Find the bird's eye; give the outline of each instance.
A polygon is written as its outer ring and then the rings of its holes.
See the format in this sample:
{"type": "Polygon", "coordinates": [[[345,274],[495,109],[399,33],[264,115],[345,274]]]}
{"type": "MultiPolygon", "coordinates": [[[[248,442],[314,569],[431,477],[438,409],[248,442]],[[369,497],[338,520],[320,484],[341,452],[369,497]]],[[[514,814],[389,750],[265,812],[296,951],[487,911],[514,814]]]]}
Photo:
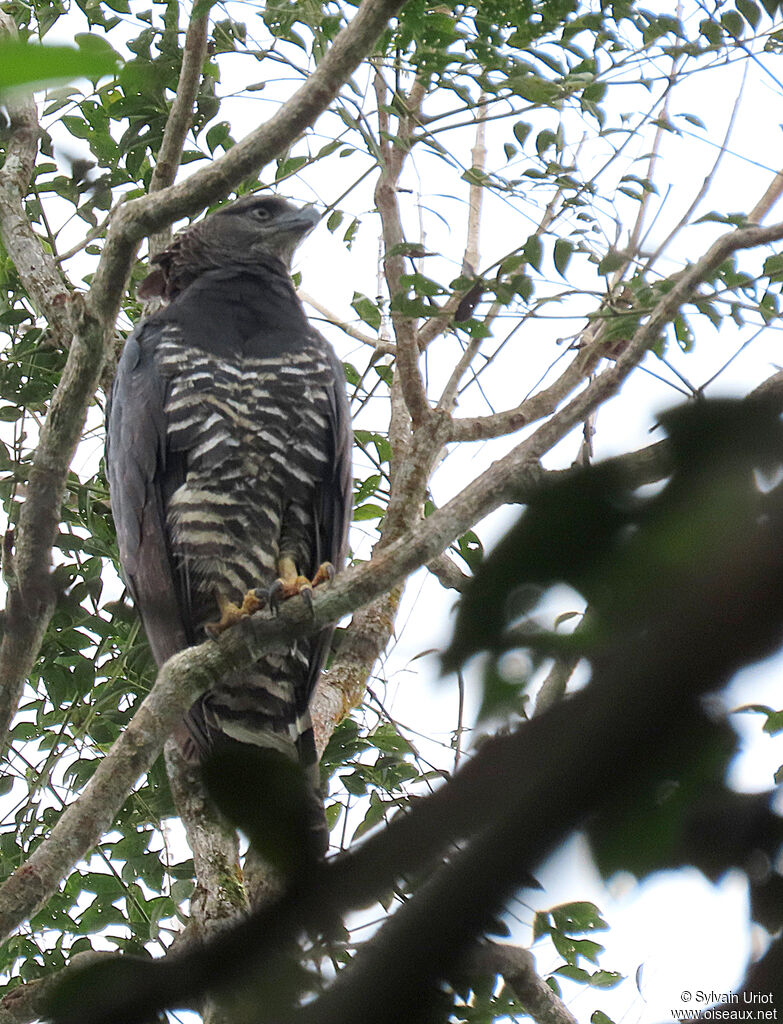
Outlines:
{"type": "Polygon", "coordinates": [[[254,212],[255,217],[262,221],[268,220],[271,216],[271,212],[268,208],[264,207],[258,207],[254,212]]]}

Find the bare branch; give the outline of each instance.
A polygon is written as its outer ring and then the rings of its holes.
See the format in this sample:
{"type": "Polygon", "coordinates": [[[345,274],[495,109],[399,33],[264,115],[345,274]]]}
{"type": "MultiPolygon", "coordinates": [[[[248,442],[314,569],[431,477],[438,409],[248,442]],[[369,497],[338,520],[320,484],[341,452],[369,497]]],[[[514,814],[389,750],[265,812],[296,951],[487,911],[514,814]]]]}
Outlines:
{"type": "MultiPolygon", "coordinates": [[[[65,348],[70,337],[70,322],[67,305],[70,290],[52,255],[32,229],[22,202],[28,191],[41,134],[35,104],[29,99],[9,106],[8,113],[11,121],[4,163],[0,171],[0,236],[6,250],[13,261],[26,290],[40,314],[48,320],[50,332],[57,347],[65,348]]],[[[11,16],[0,10],[0,37],[16,37],[16,26],[11,16]]]]}
{"type": "Polygon", "coordinates": [[[316,310],[327,322],[339,328],[348,336],[375,350],[380,354],[394,354],[395,346],[384,342],[379,338],[374,338],[364,333],[352,325],[343,320],[309,294],[299,289],[298,294],[302,302],[316,310]]]}
{"type": "Polygon", "coordinates": [[[472,175],[469,188],[469,210],[466,246],[463,259],[463,269],[475,272],[479,264],[479,254],[481,214],[483,195],[483,186],[480,179],[484,171],[486,159],[485,132],[486,134],[485,120],[480,114],[487,95],[481,93],[479,100],[479,105],[476,109],[476,133],[474,145],[471,154],[471,167],[472,175]]]}
{"type": "MultiPolygon", "coordinates": [[[[405,268],[405,258],[400,250],[405,241],[397,195],[398,181],[410,143],[411,115],[400,115],[396,146],[389,141],[389,117],[386,107],[386,85],[380,70],[376,68],[374,82],[377,97],[380,132],[381,168],[375,191],[375,202],[381,220],[384,246],[384,268],[389,296],[392,304],[391,319],[396,341],[396,367],[399,374],[404,398],[411,417],[414,429],[428,418],[431,413],[418,364],[419,352],[415,318],[395,310],[395,302],[402,293],[402,279],[405,268]]],[[[424,96],[423,86],[416,81],[407,100],[410,111],[418,111],[424,96]]]]}
{"type": "MultiPolygon", "coordinates": [[[[653,183],[656,163],[658,162],[661,143],[668,126],[671,94],[676,81],[678,66],[684,58],[676,53],[671,59],[671,69],[668,76],[669,85],[665,92],[660,111],[656,118],[656,127],[650,152],[648,158],[646,178],[653,183]]],[[[627,257],[613,275],[610,291],[620,282],[625,275],[632,261],[636,259],[645,215],[653,192],[645,189],[640,199],[635,219],[629,235],[627,250],[627,257]]]]}
{"type": "Polygon", "coordinates": [[[778,171],[762,197],[755,205],[748,216],[749,223],[754,224],[760,223],[775,204],[783,193],[783,171],[778,171]]]}
{"type": "MultiPolygon", "coordinates": [[[[689,221],[694,211],[708,192],[716,175],[724,156],[728,149],[728,145],[741,104],[747,68],[746,66],[743,76],[743,82],[735,100],[724,137],[715,160],[696,195],[679,221],[659,245],[651,256],[645,260],[645,266],[649,267],[654,264],[681,230],[689,221]]],[[[761,218],[754,217],[752,213],[748,218],[751,223],[761,218]]]]}
{"type": "Polygon", "coordinates": [[[511,433],[551,413],[585,378],[595,360],[594,348],[597,339],[594,332],[588,343],[581,349],[559,377],[548,387],[519,403],[516,407],[485,416],[471,417],[455,417],[452,421],[449,437],[449,441],[471,441],[487,439],[511,433]]]}
{"type": "Polygon", "coordinates": [[[356,612],[344,636],[331,668],[320,678],[311,705],[311,710],[317,751],[320,758],[336,726],[354,708],[360,706],[365,694],[368,680],[375,664],[391,638],[402,592],[402,586],[396,586],[356,612]]]}
{"type": "MultiPolygon", "coordinates": [[[[181,161],[185,139],[192,124],[194,103],[207,53],[208,14],[196,17],[194,13],[191,18],[186,35],[176,95],[168,116],[160,149],[150,183],[150,193],[157,192],[173,184],[181,161]]],[[[150,237],[150,255],[165,249],[170,237],[170,231],[168,227],[150,237]]]]}
{"type": "MultiPolygon", "coordinates": [[[[85,234],[81,240],[65,252],[58,255],[57,262],[61,265],[68,260],[85,249],[88,245],[96,239],[102,236],[106,230],[111,219],[119,206],[115,205],[103,219],[85,234]]],[[[120,197],[120,203],[124,199],[120,197]]]]}
{"type": "Polygon", "coordinates": [[[444,588],[461,592],[470,581],[471,577],[462,571],[449,556],[443,553],[427,563],[427,568],[439,581],[444,588]]]}
{"type": "MultiPolygon", "coordinates": [[[[599,404],[615,392],[684,304],[692,299],[701,283],[733,252],[766,244],[783,238],[783,222],[766,227],[754,225],[734,230],[718,238],[699,261],[680,273],[670,291],[659,300],[643,324],[638,327],[615,363],[600,374],[564,408],[557,413],[517,450],[521,459],[529,459],[533,451],[542,454],[599,404]]],[[[585,363],[595,359],[595,354],[584,348],[555,383],[514,408],[486,416],[453,419],[449,440],[477,440],[500,436],[518,429],[548,414],[584,377],[585,363]]],[[[505,458],[515,457],[513,452],[505,458]]]]}
{"type": "MultiPolygon", "coordinates": [[[[477,119],[475,143],[471,153],[472,164],[471,169],[472,176],[469,187],[469,210],[466,245],[463,260],[463,273],[469,276],[475,273],[479,264],[479,249],[483,187],[480,177],[484,170],[486,158],[485,135],[485,121],[478,113],[481,109],[480,105],[477,109],[477,119]]],[[[450,412],[454,404],[460,381],[480,349],[482,338],[472,338],[451,374],[438,402],[437,409],[450,412]]],[[[482,92],[480,100],[482,106],[486,96],[482,92]]],[[[479,289],[477,302],[482,295],[479,289]]]]}

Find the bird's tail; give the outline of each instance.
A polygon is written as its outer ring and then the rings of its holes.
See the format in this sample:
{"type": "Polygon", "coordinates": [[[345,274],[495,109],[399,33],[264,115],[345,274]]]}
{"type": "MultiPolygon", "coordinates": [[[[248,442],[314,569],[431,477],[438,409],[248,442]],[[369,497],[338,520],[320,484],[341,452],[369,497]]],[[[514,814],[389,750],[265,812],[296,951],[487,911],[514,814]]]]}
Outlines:
{"type": "Polygon", "coordinates": [[[306,842],[322,856],[328,847],[328,837],[312,723],[306,695],[307,660],[298,651],[289,649],[280,653],[270,652],[252,668],[230,673],[221,680],[220,684],[197,700],[184,717],[184,725],[177,737],[184,756],[192,762],[218,756],[222,751],[239,746],[277,752],[302,767],[308,790],[307,828],[311,838],[306,842]]]}

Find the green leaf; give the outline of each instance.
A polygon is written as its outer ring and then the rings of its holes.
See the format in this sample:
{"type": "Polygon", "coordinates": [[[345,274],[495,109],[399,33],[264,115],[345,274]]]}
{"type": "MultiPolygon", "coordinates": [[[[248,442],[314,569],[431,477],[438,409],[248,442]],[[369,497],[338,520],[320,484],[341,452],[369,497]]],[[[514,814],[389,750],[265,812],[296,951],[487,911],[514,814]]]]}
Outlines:
{"type": "Polygon", "coordinates": [[[589,983],[590,979],[590,974],[585,970],[570,964],[566,964],[556,969],[555,973],[563,977],[565,977],[577,982],[585,983],[589,983]]]}
{"type": "Polygon", "coordinates": [[[567,268],[574,250],[574,245],[569,239],[560,238],[555,241],[553,257],[555,266],[560,275],[565,278],[565,272],[567,268]]]}
{"type": "Polygon", "coordinates": [[[721,23],[729,33],[729,34],[738,39],[742,36],[745,24],[744,20],[740,14],[735,11],[729,11],[721,16],[721,23]]]}
{"type": "Polygon", "coordinates": [[[344,219],[344,215],[342,211],[334,209],[327,219],[327,228],[330,232],[334,232],[344,219]]]}
{"type": "Polygon", "coordinates": [[[598,272],[603,275],[607,275],[619,269],[624,265],[626,258],[619,252],[612,248],[607,253],[600,262],[598,268],[598,272]]]}
{"type": "MultiPolygon", "coordinates": [[[[590,979],[590,985],[593,987],[606,988],[610,988],[614,987],[622,981],[624,977],[621,973],[612,971],[600,970],[593,973],[590,979]]],[[[609,1022],[609,1017],[605,1019],[609,1022]]]]}
{"type": "Polygon", "coordinates": [[[524,146],[525,141],[532,129],[532,125],[526,122],[517,122],[513,128],[513,133],[520,145],[520,146],[524,146]]]}
{"type": "Polygon", "coordinates": [[[703,19],[699,25],[699,30],[701,34],[705,36],[712,45],[716,45],[720,44],[723,38],[723,33],[720,24],[711,19],[703,19]]]}
{"type": "Polygon", "coordinates": [[[354,521],[364,521],[382,518],[385,514],[385,510],[376,504],[365,504],[355,508],[353,516],[354,521]]]}
{"type": "Polygon", "coordinates": [[[547,149],[555,145],[557,141],[557,137],[555,133],[549,129],[544,129],[537,135],[535,145],[537,153],[541,157],[547,149]]]}
{"type": "Polygon", "coordinates": [[[365,295],[354,291],[354,295],[351,304],[359,316],[362,321],[375,330],[379,330],[382,322],[382,315],[378,305],[365,295]]]}
{"type": "Polygon", "coordinates": [[[593,902],[579,901],[560,905],[551,909],[550,913],[555,927],[564,932],[571,934],[575,934],[608,929],[608,925],[601,915],[599,908],[593,902]]]}
{"type": "Polygon", "coordinates": [[[98,78],[115,73],[119,58],[110,46],[97,36],[81,36],[79,50],[65,45],[47,46],[14,40],[0,42],[0,91],[31,84],[84,77],[89,78],[98,78]],[[85,39],[94,41],[84,46],[85,39]]]}
{"type": "Polygon", "coordinates": [[[757,28],[761,18],[761,12],[757,4],[751,0],[736,0],[736,5],[737,9],[751,26],[754,30],[757,28]]]}
{"type": "Polygon", "coordinates": [[[777,253],[766,258],[763,265],[763,274],[769,277],[771,283],[783,281],[783,253],[777,253]]]}
{"type": "Polygon", "coordinates": [[[539,234],[530,235],[524,247],[523,251],[526,261],[537,270],[540,270],[543,257],[543,245],[539,234]]]}

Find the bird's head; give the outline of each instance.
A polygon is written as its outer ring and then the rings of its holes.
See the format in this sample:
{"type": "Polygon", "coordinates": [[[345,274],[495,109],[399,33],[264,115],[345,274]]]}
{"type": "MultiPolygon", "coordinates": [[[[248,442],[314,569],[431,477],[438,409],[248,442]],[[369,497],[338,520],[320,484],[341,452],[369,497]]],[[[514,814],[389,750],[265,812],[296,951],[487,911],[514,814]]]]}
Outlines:
{"type": "Polygon", "coordinates": [[[217,211],[199,224],[201,240],[215,248],[243,254],[246,261],[263,256],[277,258],[289,269],[295,249],[320,219],[315,209],[310,206],[300,209],[278,196],[253,194],[241,198],[217,211]]]}
{"type": "Polygon", "coordinates": [[[169,301],[192,281],[207,270],[229,263],[249,265],[260,262],[279,261],[288,272],[296,247],[321,217],[311,205],[300,209],[280,197],[255,193],[241,198],[225,206],[178,234],[170,246],[151,260],[156,266],[140,286],[137,293],[140,298],[147,299],[158,295],[169,301]]]}

